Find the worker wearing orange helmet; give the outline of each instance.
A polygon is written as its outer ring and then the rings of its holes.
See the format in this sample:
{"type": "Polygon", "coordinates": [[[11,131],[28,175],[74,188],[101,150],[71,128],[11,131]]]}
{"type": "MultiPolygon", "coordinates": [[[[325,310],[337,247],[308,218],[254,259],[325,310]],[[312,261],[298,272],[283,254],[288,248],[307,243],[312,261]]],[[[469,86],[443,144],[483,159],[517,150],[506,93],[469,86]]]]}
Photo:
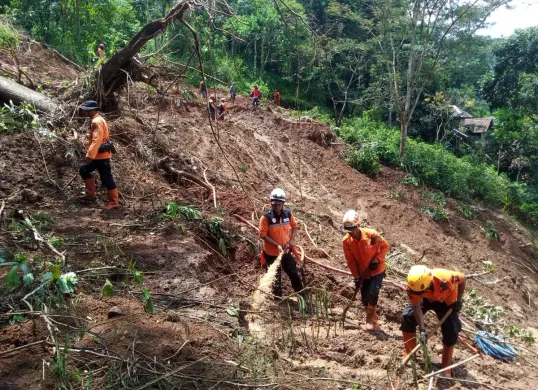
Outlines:
{"type": "Polygon", "coordinates": [[[342,242],[344,254],[349,268],[354,278],[356,289],[360,289],[361,297],[361,301],[366,311],[366,330],[372,330],[379,329],[378,318],[376,310],[380,291],[385,274],[385,257],[388,252],[390,247],[388,243],[376,230],[363,228],[359,227],[359,216],[355,210],[348,210],[343,217],[343,224],[347,234],[343,237],[342,242]]]}
{"type": "Polygon", "coordinates": [[[281,252],[284,252],[281,261],[281,266],[278,267],[277,272],[276,279],[273,285],[273,295],[279,299],[282,295],[281,278],[282,268],[289,277],[295,292],[299,292],[303,289],[303,285],[297,269],[297,263],[292,254],[295,245],[294,240],[298,225],[291,211],[283,207],[286,200],[286,194],[281,188],[275,188],[270,195],[271,208],[260,218],[259,229],[259,236],[264,242],[264,247],[261,255],[262,265],[267,268],[274,262],[281,252]]]}
{"type": "MultiPolygon", "coordinates": [[[[461,330],[461,324],[458,314],[462,307],[462,299],[465,289],[465,275],[459,272],[439,268],[431,269],[423,265],[415,265],[409,270],[407,281],[407,291],[410,302],[405,308],[402,315],[401,326],[406,354],[410,353],[416,345],[416,327],[419,326],[419,341],[425,344],[427,337],[426,329],[424,323],[424,313],[432,309],[440,320],[451,307],[453,313],[441,324],[443,349],[442,356],[442,368],[447,367],[452,364],[453,350],[461,330]]],[[[451,376],[451,370],[445,370],[444,375],[451,376]]]]}
{"type": "Polygon", "coordinates": [[[275,88],[273,95],[273,101],[275,105],[280,106],[280,92],[276,89],[275,88]]]}

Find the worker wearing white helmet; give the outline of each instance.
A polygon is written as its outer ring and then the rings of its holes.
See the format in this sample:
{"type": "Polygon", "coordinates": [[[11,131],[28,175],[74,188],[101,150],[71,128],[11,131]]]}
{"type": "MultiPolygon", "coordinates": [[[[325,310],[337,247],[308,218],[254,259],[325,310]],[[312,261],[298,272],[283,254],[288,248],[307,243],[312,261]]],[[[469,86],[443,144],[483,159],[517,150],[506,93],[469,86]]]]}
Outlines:
{"type": "Polygon", "coordinates": [[[348,210],[343,217],[343,224],[347,234],[343,237],[342,242],[345,258],[354,278],[356,289],[360,289],[361,297],[361,301],[366,311],[366,330],[372,330],[379,329],[378,318],[376,310],[380,291],[385,274],[385,257],[389,250],[389,244],[378,232],[372,229],[361,228],[359,225],[359,216],[355,210],[348,210]]]}
{"type": "Polygon", "coordinates": [[[297,263],[292,254],[292,250],[295,245],[294,240],[298,225],[290,210],[283,207],[286,200],[285,192],[279,188],[275,188],[270,195],[271,208],[261,217],[259,227],[260,237],[264,242],[264,247],[261,255],[262,265],[267,268],[273,263],[280,253],[284,251],[281,261],[281,266],[278,268],[275,282],[273,286],[273,295],[280,298],[282,296],[281,277],[282,268],[289,277],[295,292],[301,291],[303,287],[297,268],[297,263]]]}

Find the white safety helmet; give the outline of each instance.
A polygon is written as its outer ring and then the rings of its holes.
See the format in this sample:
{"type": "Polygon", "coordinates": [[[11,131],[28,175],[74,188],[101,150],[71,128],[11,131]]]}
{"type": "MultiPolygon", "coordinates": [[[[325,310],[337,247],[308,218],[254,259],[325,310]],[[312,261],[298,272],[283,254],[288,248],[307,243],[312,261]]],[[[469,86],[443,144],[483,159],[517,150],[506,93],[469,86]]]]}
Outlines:
{"type": "Polygon", "coordinates": [[[349,231],[353,231],[359,224],[359,217],[358,213],[354,210],[349,210],[344,214],[343,221],[343,225],[345,230],[349,231]]]}
{"type": "Polygon", "coordinates": [[[284,191],[280,188],[274,188],[270,195],[270,200],[273,201],[280,201],[285,202],[286,200],[286,195],[284,191]]]}

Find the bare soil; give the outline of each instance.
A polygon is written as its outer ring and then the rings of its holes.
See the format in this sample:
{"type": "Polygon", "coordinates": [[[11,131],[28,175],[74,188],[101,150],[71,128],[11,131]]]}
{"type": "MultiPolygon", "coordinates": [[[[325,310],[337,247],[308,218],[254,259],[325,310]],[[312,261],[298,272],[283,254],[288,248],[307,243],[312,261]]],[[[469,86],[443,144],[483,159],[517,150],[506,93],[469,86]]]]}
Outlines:
{"type": "MultiPolygon", "coordinates": [[[[144,375],[178,371],[148,388],[211,388],[239,388],[237,383],[274,388],[352,388],[353,382],[377,389],[416,388],[411,368],[396,370],[403,347],[398,323],[407,296],[387,282],[382,289],[379,311],[383,332],[370,333],[363,330],[364,315],[358,304],[353,305],[343,326],[338,318],[352,293],[351,278],[307,262],[303,274],[317,304],[325,291],[329,311],[313,307],[308,318],[301,317],[295,298],[268,305],[261,314],[264,318],[264,337],[253,337],[242,319],[230,315],[230,308],[247,310],[262,272],[258,260],[259,242],[255,231],[232,216],[237,213],[256,225],[272,188],[285,188],[290,209],[307,227],[318,248],[312,245],[302,225],[297,240],[314,259],[331,266],[346,270],[340,244],[340,220],[346,209],[357,208],[363,216],[363,224],[381,231],[392,246],[387,280],[403,283],[405,272],[416,262],[473,273],[482,272],[485,260],[493,262],[496,272],[467,284],[490,303],[504,307],[504,322],[526,329],[537,329],[538,265],[532,234],[503,213],[476,205],[477,219],[465,219],[454,200],[447,199],[448,222],[437,222],[418,210],[427,201],[426,188],[400,185],[405,173],[384,167],[374,180],[346,165],[340,155],[345,147],[324,124],[316,122],[301,123],[286,110],[262,101],[262,108],[253,111],[246,96],[238,96],[225,121],[209,126],[208,116],[200,99],[183,100],[180,108],[172,107],[172,99],[151,96],[143,86],[133,85],[120,96],[121,114],[105,115],[119,151],[113,158],[113,171],[121,196],[121,209],[103,212],[105,189],[98,187],[99,201],[88,206],[75,200],[84,190],[77,171],[84,155],[86,125],[82,121],[66,120],[66,138],[45,138],[32,133],[0,134],[0,199],[6,203],[1,222],[0,247],[10,253],[26,252],[32,269],[44,270],[44,261],[55,259],[53,252],[33,239],[32,231],[13,228],[21,209],[27,216],[42,212],[52,218],[52,223],[36,225],[43,233],[61,238],[67,260],[62,272],[75,271],[79,277],[78,291],[67,299],[67,307],[58,308],[58,302],[45,303],[58,317],[50,317],[68,357],[64,364],[53,359],[53,344],[43,316],[25,313],[21,324],[13,320],[13,313],[28,311],[19,300],[32,289],[12,293],[3,287],[0,311],[0,389],[38,389],[63,387],[59,375],[63,372],[81,388],[135,388],[144,383],[144,375]],[[205,220],[172,222],[162,217],[169,202],[200,207],[205,220]],[[178,180],[160,169],[158,162],[168,156],[174,168],[208,180],[216,188],[217,210],[210,190],[188,180],[178,180]],[[144,272],[143,288],[151,292],[157,313],[145,313],[141,287],[129,277],[129,264],[144,272]],[[231,241],[224,256],[207,222],[212,217],[220,217],[231,241]],[[500,241],[488,240],[483,231],[489,220],[494,223],[500,241]],[[106,278],[113,282],[116,297],[101,297],[101,291],[106,278]]],[[[520,349],[521,357],[508,364],[491,358],[477,359],[453,371],[456,377],[511,389],[532,389],[538,379],[536,345],[520,349]]],[[[36,49],[19,53],[19,62],[28,67],[28,75],[49,85],[73,83],[83,77],[49,52],[36,49]]],[[[433,369],[440,365],[440,338],[431,341],[433,369]]],[[[487,388],[467,383],[438,382],[438,388],[487,388]]],[[[456,362],[472,355],[470,351],[458,343],[454,357],[456,362]]],[[[288,279],[283,276],[284,293],[292,294],[288,279]]],[[[423,374],[423,357],[416,367],[418,378],[423,374]]],[[[0,60],[9,62],[8,54],[0,52],[0,60]]],[[[427,389],[426,381],[420,380],[417,388],[427,389]]],[[[472,321],[463,316],[466,326],[473,327],[472,321]]],[[[2,277],[10,268],[1,267],[2,277]]],[[[429,326],[437,321],[429,316],[429,326]]]]}

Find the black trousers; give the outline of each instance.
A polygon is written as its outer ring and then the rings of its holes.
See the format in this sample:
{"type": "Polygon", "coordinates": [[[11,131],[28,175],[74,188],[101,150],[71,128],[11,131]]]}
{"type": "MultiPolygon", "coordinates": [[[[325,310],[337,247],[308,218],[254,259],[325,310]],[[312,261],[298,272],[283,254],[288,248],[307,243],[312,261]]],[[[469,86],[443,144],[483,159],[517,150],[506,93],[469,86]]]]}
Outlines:
{"type": "MultiPolygon", "coordinates": [[[[275,281],[273,285],[273,295],[280,297],[282,296],[282,289],[281,282],[282,268],[290,279],[293,288],[296,293],[304,288],[298,271],[296,261],[291,253],[287,253],[282,256],[281,263],[277,270],[275,281]]],[[[264,256],[266,261],[265,265],[266,271],[272,263],[276,260],[277,256],[271,256],[264,252],[264,256]]]]}
{"type": "Polygon", "coordinates": [[[364,279],[361,288],[361,301],[364,306],[373,305],[377,305],[379,295],[383,280],[385,276],[385,272],[383,272],[368,279],[364,279]]]}
{"type": "MultiPolygon", "coordinates": [[[[442,340],[444,346],[451,347],[457,343],[458,335],[462,328],[458,313],[452,312],[450,316],[445,321],[441,326],[442,334],[442,340]]],[[[414,314],[413,306],[409,303],[403,311],[400,329],[404,332],[408,332],[412,333],[416,332],[417,323],[414,314]]],[[[424,314],[429,310],[433,310],[437,316],[439,320],[445,315],[449,308],[449,306],[445,303],[437,301],[433,302],[426,299],[421,299],[421,307],[424,314]]]]}
{"type": "Polygon", "coordinates": [[[111,168],[110,159],[102,159],[100,160],[93,160],[90,162],[82,165],[79,170],[81,176],[84,180],[92,178],[92,171],[98,170],[99,175],[103,186],[107,188],[107,190],[112,190],[116,188],[116,184],[115,183],[112,175],[111,168]]]}

